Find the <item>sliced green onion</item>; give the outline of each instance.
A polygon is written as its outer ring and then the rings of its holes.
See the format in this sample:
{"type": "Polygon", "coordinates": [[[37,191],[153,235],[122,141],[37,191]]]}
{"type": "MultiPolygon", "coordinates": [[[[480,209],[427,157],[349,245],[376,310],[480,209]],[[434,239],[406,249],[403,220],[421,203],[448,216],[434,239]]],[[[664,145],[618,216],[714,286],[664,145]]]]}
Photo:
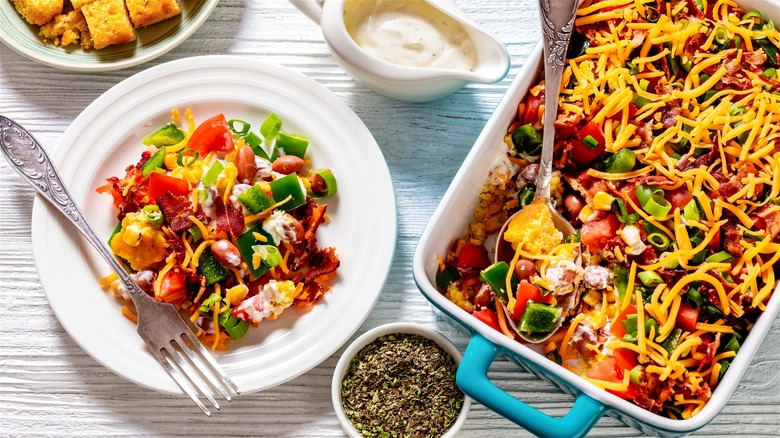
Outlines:
{"type": "Polygon", "coordinates": [[[663,278],[657,273],[653,271],[643,271],[638,274],[640,281],[646,286],[651,287],[655,287],[664,282],[663,278]]]}
{"type": "Polygon", "coordinates": [[[592,150],[599,146],[599,142],[594,138],[590,135],[587,135],[582,141],[582,143],[589,149],[587,150],[592,150]]]}
{"type": "Polygon", "coordinates": [[[640,385],[641,384],[640,380],[642,373],[644,369],[644,366],[640,365],[636,365],[630,372],[629,377],[630,377],[630,381],[636,385],[640,385]]]}
{"type": "Polygon", "coordinates": [[[776,80],[778,76],[777,77],[777,72],[775,68],[767,68],[762,74],[763,76],[768,78],[772,80],[776,80]]]}
{"type": "Polygon", "coordinates": [[[280,130],[282,125],[282,122],[276,114],[271,113],[266,119],[263,123],[259,129],[260,134],[267,140],[276,137],[280,130]]]}
{"type": "Polygon", "coordinates": [[[227,121],[229,128],[232,133],[243,137],[245,135],[249,132],[251,127],[250,124],[242,120],[236,119],[232,119],[227,121]],[[235,126],[237,124],[241,124],[240,129],[235,126]]]}
{"type": "Polygon", "coordinates": [[[211,308],[222,299],[219,293],[213,292],[207,299],[203,301],[198,309],[199,313],[203,314],[207,314],[211,312],[211,308]]]}
{"type": "Polygon", "coordinates": [[[280,132],[275,146],[282,148],[286,154],[296,156],[303,159],[305,155],[309,142],[308,137],[304,135],[292,134],[280,132]]]}
{"type": "Polygon", "coordinates": [[[638,94],[634,93],[634,95],[632,101],[636,107],[640,109],[646,105],[651,104],[653,100],[643,97],[639,96],[638,94]]]}
{"type": "Polygon", "coordinates": [[[717,44],[721,45],[721,46],[730,41],[727,30],[726,29],[722,27],[718,27],[715,31],[714,40],[717,44]]]}
{"type": "Polygon", "coordinates": [[[743,44],[743,40],[741,36],[740,35],[736,35],[732,41],[733,41],[734,47],[735,49],[739,49],[741,48],[743,44]]]}
{"type": "Polygon", "coordinates": [[[723,352],[734,351],[732,352],[738,353],[740,349],[740,340],[737,333],[733,333],[730,337],[728,342],[726,343],[724,349],[723,347],[723,352]]]}
{"type": "Polygon", "coordinates": [[[209,199],[209,195],[207,191],[202,189],[198,189],[194,192],[198,199],[198,203],[201,204],[205,202],[209,199]]]}
{"type": "Polygon", "coordinates": [[[650,244],[657,250],[661,251],[665,250],[670,246],[671,241],[667,235],[659,233],[653,233],[648,235],[647,239],[650,244]]]}
{"type": "Polygon", "coordinates": [[[740,106],[736,104],[733,104],[730,106],[729,113],[730,116],[734,116],[741,115],[746,113],[746,109],[744,106],[740,106]]]}
{"type": "Polygon", "coordinates": [[[687,58],[681,59],[680,65],[683,69],[686,72],[690,72],[694,65],[693,61],[692,61],[686,57],[687,58]]]}
{"type": "Polygon", "coordinates": [[[705,259],[706,262],[717,263],[727,263],[733,260],[733,256],[729,253],[725,251],[720,251],[720,252],[713,254],[705,259]]]}
{"type": "Polygon", "coordinates": [[[628,277],[630,272],[629,268],[616,264],[613,269],[614,283],[619,295],[618,302],[622,303],[625,295],[627,291],[628,277]]]}
{"type": "Polygon", "coordinates": [[[759,11],[755,10],[753,10],[743,15],[742,19],[745,20],[750,20],[754,23],[754,27],[757,27],[763,25],[764,21],[763,15],[759,11]]]}
{"type": "Polygon", "coordinates": [[[269,268],[272,268],[279,265],[282,261],[282,257],[277,247],[270,245],[253,245],[252,248],[255,254],[259,255],[264,265],[269,268]]]}
{"type": "Polygon", "coordinates": [[[639,72],[638,67],[634,64],[630,62],[626,62],[626,67],[630,68],[629,69],[629,74],[632,75],[637,75],[639,72]]]}
{"type": "Polygon", "coordinates": [[[700,316],[700,321],[704,321],[708,323],[712,323],[723,317],[723,313],[720,309],[715,306],[711,304],[704,304],[701,311],[700,316]]]}
{"type": "Polygon", "coordinates": [[[650,22],[654,23],[658,21],[660,17],[660,13],[659,12],[656,8],[652,7],[646,7],[645,10],[645,18],[650,22]]]}
{"type": "Polygon", "coordinates": [[[701,307],[706,301],[705,297],[695,288],[691,287],[686,293],[685,296],[686,300],[692,308],[697,309],[701,307]]]}
{"type": "MultiPolygon", "coordinates": [[[[669,258],[662,266],[663,268],[670,269],[675,269],[679,266],[679,262],[676,256],[674,256],[669,258]]],[[[664,252],[659,255],[659,260],[662,260],[668,257],[674,253],[666,252],[664,252]]]]}
{"type": "Polygon", "coordinates": [[[700,213],[697,206],[695,202],[689,202],[683,209],[682,215],[686,220],[691,221],[700,221],[700,213]]]}
{"type": "Polygon", "coordinates": [[[234,340],[237,340],[244,336],[248,331],[250,325],[245,321],[238,321],[237,324],[229,328],[226,327],[225,330],[230,337],[234,340]]]}
{"type": "Polygon", "coordinates": [[[628,214],[624,201],[622,199],[616,198],[613,203],[612,210],[616,215],[621,223],[628,225],[632,225],[641,218],[637,213],[628,214]]]}
{"type": "Polygon", "coordinates": [[[215,184],[219,176],[222,172],[225,166],[219,161],[215,161],[212,165],[210,169],[202,176],[201,181],[204,186],[211,186],[215,184]]]}
{"type": "Polygon", "coordinates": [[[722,272],[721,275],[728,283],[734,284],[736,283],[729,273],[727,272],[722,272]]]}
{"type": "Polygon", "coordinates": [[[335,177],[329,169],[321,168],[323,169],[318,169],[311,172],[312,175],[317,175],[323,179],[325,183],[326,190],[323,192],[316,192],[312,191],[312,198],[319,199],[331,196],[337,193],[338,186],[337,185],[337,181],[335,177]]]}
{"type": "Polygon", "coordinates": [[[719,381],[723,379],[723,377],[730,366],[731,361],[730,363],[729,359],[724,359],[717,363],[719,363],[721,367],[718,375],[718,379],[719,381]]]}
{"type": "Polygon", "coordinates": [[[141,169],[142,174],[147,177],[156,169],[162,168],[164,165],[164,158],[166,151],[165,147],[160,147],[144,164],[141,169]]]}
{"type": "Polygon", "coordinates": [[[682,334],[682,330],[679,328],[675,328],[672,332],[660,345],[670,354],[675,350],[678,344],[682,334]]]}
{"type": "Polygon", "coordinates": [[[148,146],[153,145],[160,147],[161,146],[168,146],[177,144],[185,139],[185,133],[176,125],[171,122],[145,138],[142,142],[143,144],[148,146]]]}
{"type": "Polygon", "coordinates": [[[200,153],[190,148],[184,148],[178,153],[176,163],[177,161],[177,165],[184,167],[188,167],[195,163],[199,157],[200,153]]]}
{"type": "Polygon", "coordinates": [[[520,153],[530,156],[537,156],[540,154],[542,142],[542,134],[538,131],[530,124],[526,124],[519,127],[513,131],[511,136],[514,147],[520,153]]]}
{"type": "Polygon", "coordinates": [[[201,240],[202,238],[202,233],[199,227],[195,225],[194,225],[187,229],[188,233],[192,236],[193,240],[193,242],[197,242],[201,240]]]}
{"type": "Polygon", "coordinates": [[[763,39],[758,39],[754,41],[763,49],[766,54],[768,58],[769,63],[774,66],[778,66],[778,48],[775,46],[765,38],[763,39]]]}
{"type": "Polygon", "coordinates": [[[163,215],[158,205],[154,204],[150,204],[143,207],[142,211],[143,211],[144,215],[147,219],[152,225],[161,225],[163,222],[163,215]]]}
{"type": "Polygon", "coordinates": [[[640,87],[643,91],[647,91],[647,89],[649,85],[649,81],[646,79],[642,79],[639,81],[639,85],[640,87]]]}
{"type": "Polygon", "coordinates": [[[632,150],[624,148],[613,155],[604,160],[604,170],[609,173],[624,173],[632,170],[636,163],[636,155],[632,150]]]}
{"type": "Polygon", "coordinates": [[[671,204],[664,197],[664,193],[662,189],[645,185],[641,185],[637,187],[635,192],[642,208],[647,212],[656,217],[663,217],[667,215],[671,209],[671,204]]]}

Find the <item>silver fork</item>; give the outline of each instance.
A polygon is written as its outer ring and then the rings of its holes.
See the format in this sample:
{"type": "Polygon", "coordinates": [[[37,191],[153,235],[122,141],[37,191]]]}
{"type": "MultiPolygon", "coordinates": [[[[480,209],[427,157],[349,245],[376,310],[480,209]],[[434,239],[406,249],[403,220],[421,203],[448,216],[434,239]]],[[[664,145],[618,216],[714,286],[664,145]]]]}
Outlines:
{"type": "Polygon", "coordinates": [[[192,332],[189,326],[172,304],[159,302],[145,293],[135,282],[91,228],[70,195],[45,150],[29,132],[11,119],[0,115],[0,149],[10,165],[51,204],[70,220],[111,267],[133,300],[138,316],[137,332],[146,343],[154,356],[182,389],[208,417],[211,413],[198,396],[200,392],[218,411],[220,407],[202,378],[228,401],[232,401],[229,390],[241,394],[236,385],[224,372],[192,332]]]}

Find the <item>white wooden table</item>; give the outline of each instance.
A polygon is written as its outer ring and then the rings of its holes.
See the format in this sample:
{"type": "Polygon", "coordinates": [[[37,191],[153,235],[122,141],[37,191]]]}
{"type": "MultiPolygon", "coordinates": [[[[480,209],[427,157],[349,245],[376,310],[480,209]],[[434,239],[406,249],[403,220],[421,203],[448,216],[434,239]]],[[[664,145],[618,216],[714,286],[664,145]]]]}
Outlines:
{"type": "MultiPolygon", "coordinates": [[[[472,85],[447,98],[427,104],[410,104],[384,98],[356,84],[329,54],[319,29],[288,3],[278,0],[222,0],[204,26],[174,51],[142,66],[94,75],[66,72],[36,64],[0,44],[0,112],[24,125],[52,151],[66,128],[87,105],[116,83],[148,67],[175,59],[206,54],[230,54],[273,61],[305,74],[331,89],[360,116],[378,141],[392,174],[398,201],[398,241],[391,271],[379,301],[355,337],[375,326],[394,321],[414,322],[437,328],[464,350],[469,337],[436,315],[412,282],[411,263],[417,239],[479,132],[540,36],[534,0],[483,0],[479,2],[455,1],[473,18],[505,43],[513,60],[510,73],[503,81],[492,85],[472,85]]],[[[343,436],[330,402],[330,379],[341,350],[313,370],[275,389],[239,397],[211,418],[204,417],[187,398],[159,394],[128,382],[101,366],[74,343],[52,314],[39,283],[31,249],[31,212],[35,193],[0,158],[0,426],[0,436],[255,436],[343,436]]],[[[698,436],[741,436],[780,435],[780,324],[778,320],[726,408],[698,436]]],[[[515,364],[502,359],[493,364],[491,378],[514,395],[553,415],[565,415],[573,399],[518,368],[515,364]]],[[[477,403],[473,405],[462,436],[528,435],[523,430],[477,403]]],[[[636,436],[640,433],[607,416],[591,431],[593,436],[636,436]]]]}

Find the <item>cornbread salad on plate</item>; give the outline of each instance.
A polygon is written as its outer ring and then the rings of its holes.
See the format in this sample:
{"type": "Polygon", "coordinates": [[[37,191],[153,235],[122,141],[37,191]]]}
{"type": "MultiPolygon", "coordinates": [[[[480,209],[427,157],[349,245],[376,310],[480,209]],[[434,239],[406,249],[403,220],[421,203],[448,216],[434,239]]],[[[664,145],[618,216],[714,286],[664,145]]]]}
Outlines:
{"type": "Polygon", "coordinates": [[[183,41],[202,24],[216,5],[219,0],[11,0],[0,3],[0,40],[21,54],[44,64],[69,70],[88,71],[102,71],[123,68],[141,63],[165,53],[183,41]]]}
{"type": "Polygon", "coordinates": [[[532,209],[541,143],[545,82],[539,80],[521,101],[504,137],[506,152],[495,163],[479,197],[471,224],[446,254],[441,254],[436,282],[441,293],[471,315],[510,338],[525,342],[534,335],[543,340],[532,348],[592,384],[653,413],[674,419],[692,419],[706,406],[756,322],[768,306],[780,273],[780,36],[774,22],[758,11],[740,8],[729,0],[651,1],[604,0],[583,3],[579,9],[563,75],[560,107],[555,125],[553,204],[579,230],[572,236],[555,235],[547,219],[530,214],[522,223],[511,224],[504,236],[495,236],[508,217],[520,209],[532,209]],[[515,253],[511,263],[492,262],[488,254],[496,238],[512,242],[515,253]],[[579,302],[567,315],[561,303],[575,292],[579,302]],[[582,248],[583,267],[571,263],[572,253],[582,248]],[[563,326],[552,323],[563,311],[563,326]]]}

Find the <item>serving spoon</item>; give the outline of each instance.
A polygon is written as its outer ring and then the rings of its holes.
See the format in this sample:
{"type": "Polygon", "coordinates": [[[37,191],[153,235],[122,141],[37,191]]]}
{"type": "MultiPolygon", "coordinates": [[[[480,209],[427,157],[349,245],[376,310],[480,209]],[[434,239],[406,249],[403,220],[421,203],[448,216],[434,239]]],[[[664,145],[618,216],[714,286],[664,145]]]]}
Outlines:
{"type": "MultiPolygon", "coordinates": [[[[543,202],[551,214],[554,227],[565,236],[575,234],[575,228],[552,206],[550,189],[555,131],[554,124],[556,120],[562,75],[565,65],[566,53],[574,25],[578,0],[539,0],[540,17],[543,34],[545,89],[545,100],[543,140],[538,173],[535,183],[536,189],[533,202],[543,202]]],[[[563,311],[550,334],[536,336],[521,332],[512,320],[511,313],[503,301],[499,300],[506,316],[507,325],[526,342],[539,343],[549,338],[560,326],[568,310],[576,303],[578,284],[574,284],[573,290],[562,305],[563,311]]],[[[522,209],[510,217],[503,225],[499,232],[496,245],[495,260],[511,263],[515,251],[503,237],[509,225],[516,216],[521,213],[522,209]]],[[[577,249],[574,263],[581,267],[581,251],[577,249]]],[[[510,270],[514,270],[514,266],[510,266],[510,270]]]]}

